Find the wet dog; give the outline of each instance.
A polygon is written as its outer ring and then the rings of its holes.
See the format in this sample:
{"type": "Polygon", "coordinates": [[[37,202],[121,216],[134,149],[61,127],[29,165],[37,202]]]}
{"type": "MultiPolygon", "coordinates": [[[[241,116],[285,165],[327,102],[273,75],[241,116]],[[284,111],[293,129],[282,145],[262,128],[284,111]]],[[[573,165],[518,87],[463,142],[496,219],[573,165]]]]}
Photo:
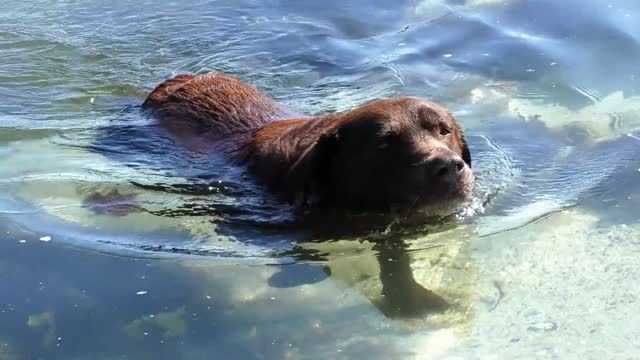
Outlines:
{"type": "Polygon", "coordinates": [[[221,74],[179,75],[160,84],[150,94],[142,106],[155,115],[172,136],[189,146],[219,152],[235,163],[245,165],[254,178],[299,207],[312,206],[379,212],[421,209],[434,216],[450,214],[470,197],[474,181],[471,169],[471,156],[459,124],[446,109],[426,100],[413,97],[401,97],[375,101],[346,112],[313,117],[296,115],[253,87],[233,77],[221,74]]]}

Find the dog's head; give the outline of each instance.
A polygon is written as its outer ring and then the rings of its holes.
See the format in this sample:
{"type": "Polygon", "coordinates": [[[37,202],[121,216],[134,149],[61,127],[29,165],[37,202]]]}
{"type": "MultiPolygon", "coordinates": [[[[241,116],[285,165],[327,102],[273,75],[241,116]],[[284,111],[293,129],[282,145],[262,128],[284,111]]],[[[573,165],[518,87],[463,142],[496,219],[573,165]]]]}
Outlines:
{"type": "Polygon", "coordinates": [[[327,202],[342,208],[357,210],[387,211],[397,209],[422,209],[433,215],[445,215],[451,213],[470,196],[474,182],[471,167],[471,156],[458,123],[447,110],[435,104],[419,98],[406,97],[377,101],[329,119],[327,130],[300,158],[290,171],[294,178],[302,179],[317,197],[320,202],[327,202]]]}

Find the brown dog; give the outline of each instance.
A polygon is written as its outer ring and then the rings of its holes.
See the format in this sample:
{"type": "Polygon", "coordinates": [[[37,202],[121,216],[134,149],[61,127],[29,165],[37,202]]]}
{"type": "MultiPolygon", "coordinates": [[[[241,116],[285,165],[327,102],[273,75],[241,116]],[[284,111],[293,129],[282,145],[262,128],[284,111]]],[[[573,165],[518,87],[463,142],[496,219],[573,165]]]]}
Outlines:
{"type": "Polygon", "coordinates": [[[212,147],[238,163],[245,164],[257,179],[298,205],[316,205],[364,211],[387,211],[397,209],[425,209],[431,216],[450,213],[469,197],[473,187],[470,153],[458,123],[446,109],[428,101],[410,96],[376,101],[348,112],[314,117],[297,117],[254,88],[232,77],[220,74],[200,75],[179,75],[160,84],[148,97],[143,106],[154,113],[175,137],[192,145],[212,147]]]}

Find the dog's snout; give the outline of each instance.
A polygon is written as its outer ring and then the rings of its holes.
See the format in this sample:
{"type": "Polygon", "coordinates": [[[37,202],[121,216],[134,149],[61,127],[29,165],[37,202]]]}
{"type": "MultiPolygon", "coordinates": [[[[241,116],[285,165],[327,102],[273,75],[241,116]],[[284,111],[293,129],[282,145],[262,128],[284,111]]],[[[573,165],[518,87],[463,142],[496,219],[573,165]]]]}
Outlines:
{"type": "Polygon", "coordinates": [[[465,165],[463,160],[457,156],[445,155],[441,155],[431,159],[428,163],[428,168],[433,176],[437,179],[441,181],[449,182],[454,181],[463,170],[465,165]]]}
{"type": "Polygon", "coordinates": [[[446,163],[440,162],[440,165],[437,166],[436,171],[436,175],[440,177],[448,175],[450,171],[449,167],[446,163]]]}
{"type": "Polygon", "coordinates": [[[445,176],[451,174],[455,174],[463,170],[464,166],[464,163],[462,159],[450,157],[439,157],[432,160],[433,164],[432,164],[435,175],[440,176],[445,176]]]}
{"type": "Polygon", "coordinates": [[[464,168],[465,162],[460,158],[457,157],[453,159],[454,164],[457,172],[461,172],[464,168]]]}

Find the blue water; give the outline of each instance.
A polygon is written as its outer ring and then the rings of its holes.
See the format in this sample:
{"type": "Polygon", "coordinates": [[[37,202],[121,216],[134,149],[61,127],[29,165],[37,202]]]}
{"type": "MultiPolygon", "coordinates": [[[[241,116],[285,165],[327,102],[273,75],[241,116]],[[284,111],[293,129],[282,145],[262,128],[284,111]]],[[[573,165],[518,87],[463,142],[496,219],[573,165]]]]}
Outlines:
{"type": "Polygon", "coordinates": [[[0,274],[0,359],[208,359],[213,357],[251,359],[402,358],[632,358],[639,352],[637,316],[640,183],[639,5],[623,1],[537,1],[447,0],[346,2],[254,1],[51,1],[0,2],[0,274]],[[161,133],[139,108],[148,90],[171,75],[223,71],[249,82],[290,108],[311,114],[346,110],[373,99],[403,95],[421,96],[445,105],[460,120],[471,148],[478,185],[471,205],[446,223],[399,225],[389,218],[338,215],[300,223],[288,208],[220,159],[186,150],[161,133]]]}

